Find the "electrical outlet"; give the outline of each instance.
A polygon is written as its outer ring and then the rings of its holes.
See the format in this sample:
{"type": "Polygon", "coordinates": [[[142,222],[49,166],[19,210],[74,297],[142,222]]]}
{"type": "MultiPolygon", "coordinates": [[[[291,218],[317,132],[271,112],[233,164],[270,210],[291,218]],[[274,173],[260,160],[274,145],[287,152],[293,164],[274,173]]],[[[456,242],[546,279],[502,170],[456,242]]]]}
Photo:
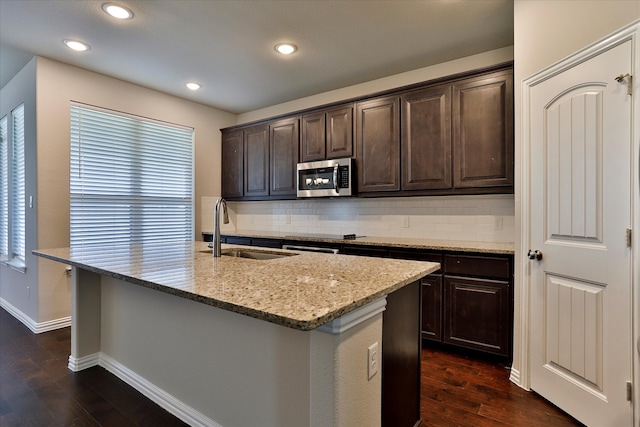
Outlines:
{"type": "Polygon", "coordinates": [[[503,217],[499,216],[498,216],[494,218],[494,230],[502,230],[503,228],[503,217]]]}
{"type": "Polygon", "coordinates": [[[402,227],[405,228],[409,228],[410,226],[410,220],[409,216],[403,216],[402,221],[402,227]]]}
{"type": "Polygon", "coordinates": [[[378,342],[375,343],[368,347],[368,379],[370,380],[378,371],[379,361],[378,342]]]}
{"type": "Polygon", "coordinates": [[[285,224],[291,224],[291,215],[286,215],[285,218],[285,224]]]}

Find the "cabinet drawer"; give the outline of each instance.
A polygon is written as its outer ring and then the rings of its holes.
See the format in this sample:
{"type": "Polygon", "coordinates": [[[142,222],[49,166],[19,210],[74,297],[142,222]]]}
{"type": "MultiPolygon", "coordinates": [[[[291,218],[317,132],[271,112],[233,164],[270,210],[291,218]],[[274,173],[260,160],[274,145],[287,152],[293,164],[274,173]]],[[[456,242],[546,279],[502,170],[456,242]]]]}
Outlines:
{"type": "Polygon", "coordinates": [[[354,246],[344,246],[341,253],[348,255],[353,255],[375,257],[381,257],[386,258],[389,254],[387,249],[383,248],[372,247],[354,246]]]}
{"type": "Polygon", "coordinates": [[[234,237],[228,236],[226,238],[226,242],[224,242],[228,244],[245,245],[250,246],[251,244],[251,238],[247,237],[234,237]]]}
{"type": "Polygon", "coordinates": [[[510,279],[510,263],[508,258],[481,256],[457,255],[447,255],[444,256],[444,268],[445,274],[466,275],[477,277],[492,278],[510,279]]]}
{"type": "Polygon", "coordinates": [[[251,246],[265,247],[270,248],[278,248],[278,249],[282,248],[282,241],[278,239],[262,238],[252,238],[251,241],[251,246]]]}
{"type": "MultiPolygon", "coordinates": [[[[437,262],[442,266],[443,261],[442,258],[442,254],[438,253],[429,252],[425,252],[417,250],[391,249],[389,251],[389,258],[412,260],[432,262],[437,262]]],[[[433,274],[437,273],[441,273],[441,269],[437,269],[433,274]]]]}

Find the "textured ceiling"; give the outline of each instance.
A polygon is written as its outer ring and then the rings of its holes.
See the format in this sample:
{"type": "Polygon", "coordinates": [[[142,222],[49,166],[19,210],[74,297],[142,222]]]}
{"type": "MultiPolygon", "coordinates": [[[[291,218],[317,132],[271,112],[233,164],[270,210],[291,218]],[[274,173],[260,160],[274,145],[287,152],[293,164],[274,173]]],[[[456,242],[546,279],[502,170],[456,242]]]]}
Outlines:
{"type": "Polygon", "coordinates": [[[114,0],[116,4],[127,6],[134,12],[134,19],[119,22],[102,12],[103,0],[0,0],[0,82],[2,86],[35,54],[118,78],[235,113],[242,113],[287,101],[507,46],[513,45],[513,0],[423,0],[419,1],[333,0],[248,1],[186,0],[114,0]],[[61,42],[69,37],[87,42],[92,49],[81,54],[71,52],[61,42]],[[279,56],[272,47],[283,40],[298,44],[299,51],[288,57],[279,56]],[[190,92],[183,83],[194,80],[203,84],[199,92],[190,92]]]}

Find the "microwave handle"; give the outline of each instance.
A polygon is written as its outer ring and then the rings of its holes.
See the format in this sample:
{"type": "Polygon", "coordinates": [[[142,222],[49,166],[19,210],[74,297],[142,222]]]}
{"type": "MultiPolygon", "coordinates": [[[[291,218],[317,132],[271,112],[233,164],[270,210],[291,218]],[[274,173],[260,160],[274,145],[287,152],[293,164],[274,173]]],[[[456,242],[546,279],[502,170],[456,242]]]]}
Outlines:
{"type": "Polygon", "coordinates": [[[334,189],[336,193],[339,193],[339,186],[338,179],[339,165],[335,163],[334,168],[333,175],[333,179],[334,189]]]}

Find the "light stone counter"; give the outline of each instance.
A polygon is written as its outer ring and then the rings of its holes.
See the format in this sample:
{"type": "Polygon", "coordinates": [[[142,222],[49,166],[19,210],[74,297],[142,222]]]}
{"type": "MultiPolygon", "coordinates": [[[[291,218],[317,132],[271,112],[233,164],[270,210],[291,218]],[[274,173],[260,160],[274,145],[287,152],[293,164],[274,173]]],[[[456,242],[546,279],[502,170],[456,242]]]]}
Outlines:
{"type": "MultiPolygon", "coordinates": [[[[381,298],[410,283],[414,282],[439,268],[437,263],[322,254],[301,252],[296,255],[270,260],[257,260],[225,256],[214,258],[206,243],[200,242],[166,243],[141,247],[108,246],[93,248],[35,250],[35,255],[61,262],[99,274],[280,325],[304,331],[311,330],[381,298]]],[[[250,248],[262,252],[286,252],[290,251],[250,248]]],[[[223,251],[243,246],[222,245],[223,251]]]]}
{"type": "MultiPolygon", "coordinates": [[[[359,237],[354,240],[341,240],[329,239],[318,236],[308,235],[298,233],[269,231],[247,230],[238,230],[234,232],[223,232],[222,234],[226,236],[267,238],[313,242],[334,243],[374,247],[390,247],[421,250],[453,251],[460,252],[475,252],[493,254],[502,254],[513,255],[515,252],[515,247],[513,242],[492,242],[470,241],[443,240],[433,239],[389,237],[359,237]]],[[[211,232],[203,232],[203,234],[214,234],[211,232]]]]}

